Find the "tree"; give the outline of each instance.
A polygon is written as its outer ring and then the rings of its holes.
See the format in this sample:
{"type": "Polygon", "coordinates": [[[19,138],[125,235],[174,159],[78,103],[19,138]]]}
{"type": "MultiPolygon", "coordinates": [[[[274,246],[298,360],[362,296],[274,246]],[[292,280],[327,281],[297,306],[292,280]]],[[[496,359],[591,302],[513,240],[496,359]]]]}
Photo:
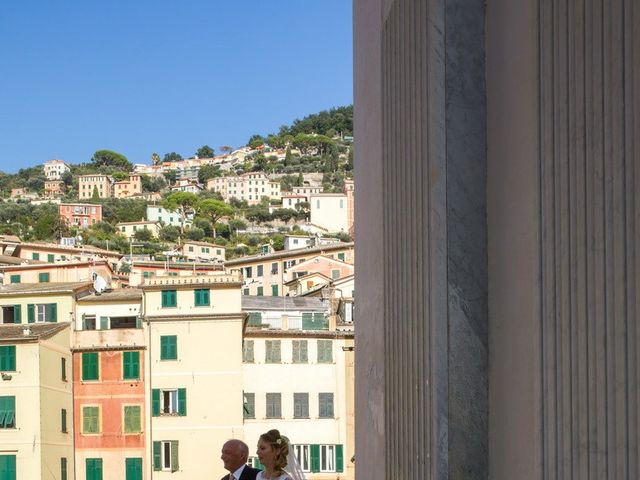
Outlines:
{"type": "Polygon", "coordinates": [[[141,180],[142,192],[158,192],[166,188],[167,184],[166,179],[162,176],[154,176],[142,175],[141,180]]]}
{"type": "Polygon", "coordinates": [[[193,227],[186,231],[185,236],[187,238],[194,241],[199,241],[203,239],[204,237],[204,230],[200,228],[194,227],[193,227]]]}
{"type": "Polygon", "coordinates": [[[221,146],[220,145],[219,150],[224,154],[230,154],[233,150],[234,149],[230,146],[225,145],[221,146]]]}
{"type": "Polygon", "coordinates": [[[163,173],[163,175],[169,185],[171,185],[175,183],[177,178],[177,172],[174,170],[168,170],[163,173]]]}
{"type": "Polygon", "coordinates": [[[147,242],[152,241],[153,237],[153,236],[152,232],[148,229],[144,229],[139,230],[136,231],[134,235],[135,240],[147,242]]]}
{"type": "Polygon", "coordinates": [[[161,240],[171,242],[175,242],[179,239],[180,231],[177,227],[171,225],[166,225],[160,229],[159,236],[161,240]]]}
{"type": "Polygon", "coordinates": [[[291,148],[290,146],[287,146],[284,161],[284,165],[285,167],[289,165],[291,162],[292,157],[291,148]]]}
{"type": "Polygon", "coordinates": [[[69,230],[65,221],[59,216],[57,212],[47,212],[39,216],[33,228],[33,236],[39,240],[49,240],[54,239],[58,240],[62,237],[67,235],[69,230]]]}
{"type": "Polygon", "coordinates": [[[210,221],[214,239],[216,236],[216,231],[215,224],[223,218],[227,218],[233,215],[235,211],[234,208],[222,201],[213,199],[206,199],[199,202],[196,208],[198,215],[210,221]]]}
{"type": "Polygon", "coordinates": [[[165,162],[172,162],[179,161],[183,160],[183,159],[181,155],[175,152],[165,153],[163,160],[165,162]]]}
{"type": "Polygon", "coordinates": [[[194,212],[195,208],[199,201],[198,195],[188,192],[176,192],[169,195],[163,202],[163,206],[169,210],[177,212],[180,216],[181,222],[180,229],[182,234],[184,234],[184,226],[188,215],[194,212]]]}
{"type": "Polygon", "coordinates": [[[94,201],[98,201],[100,198],[97,186],[94,185],[94,188],[92,194],[92,200],[94,201]]]}
{"type": "Polygon", "coordinates": [[[152,165],[156,165],[160,164],[161,160],[160,156],[159,154],[154,152],[151,156],[152,165]]]}
{"type": "Polygon", "coordinates": [[[208,179],[222,176],[222,171],[218,165],[202,165],[198,173],[198,179],[200,183],[205,183],[208,179]]]}
{"type": "Polygon", "coordinates": [[[286,223],[290,221],[291,219],[296,217],[297,213],[295,210],[287,208],[280,208],[273,211],[273,217],[281,220],[286,223]]]}
{"type": "Polygon", "coordinates": [[[256,149],[257,148],[265,143],[265,139],[260,135],[255,134],[251,136],[248,142],[248,146],[252,149],[256,149]]]}
{"type": "Polygon", "coordinates": [[[91,159],[92,165],[96,167],[113,167],[128,172],[132,171],[133,166],[123,154],[109,150],[98,150],[93,155],[91,159]]]}
{"type": "Polygon", "coordinates": [[[213,148],[207,145],[203,145],[205,146],[200,147],[196,152],[197,157],[200,158],[213,158],[215,153],[213,148]]]}

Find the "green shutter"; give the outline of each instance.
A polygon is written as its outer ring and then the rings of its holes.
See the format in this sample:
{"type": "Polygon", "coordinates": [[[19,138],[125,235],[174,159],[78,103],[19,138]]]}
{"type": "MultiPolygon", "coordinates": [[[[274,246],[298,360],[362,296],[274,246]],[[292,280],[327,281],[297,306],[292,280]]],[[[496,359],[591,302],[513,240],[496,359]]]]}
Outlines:
{"type": "Polygon", "coordinates": [[[49,322],[57,322],[57,305],[58,304],[55,303],[51,304],[47,304],[46,311],[46,321],[49,322]]]}
{"type": "Polygon", "coordinates": [[[153,444],[153,470],[156,471],[160,471],[161,469],[161,442],[159,441],[154,441],[153,444]]]}
{"type": "Polygon", "coordinates": [[[16,455],[0,455],[0,479],[15,480],[16,478],[16,455]]]}
{"type": "Polygon", "coordinates": [[[123,353],[123,379],[140,379],[140,352],[136,351],[127,351],[123,353]]]}
{"type": "Polygon", "coordinates": [[[28,323],[34,323],[35,321],[35,305],[33,304],[29,304],[27,305],[28,323]]]}
{"type": "Polygon", "coordinates": [[[38,276],[39,280],[39,283],[48,283],[50,278],[49,273],[45,272],[41,272],[38,276]]]}
{"type": "Polygon", "coordinates": [[[10,283],[15,284],[19,284],[21,281],[21,276],[19,275],[11,275],[10,278],[10,283]]]}
{"type": "Polygon", "coordinates": [[[124,429],[125,433],[136,433],[141,431],[141,412],[140,406],[131,405],[124,407],[124,429]]]}
{"type": "Polygon", "coordinates": [[[101,330],[105,330],[109,329],[109,317],[100,316],[100,328],[101,330]]]}
{"type": "Polygon", "coordinates": [[[126,470],[126,480],[142,480],[142,458],[125,458],[126,470]]]}
{"type": "Polygon", "coordinates": [[[86,480],[102,480],[102,458],[86,458],[86,480]]]}
{"type": "Polygon", "coordinates": [[[16,371],[16,349],[15,345],[8,345],[6,346],[0,346],[0,371],[16,371]]]}
{"type": "Polygon", "coordinates": [[[100,429],[99,414],[99,407],[89,406],[91,407],[82,407],[82,414],[83,426],[82,433],[99,433],[100,429]]]}
{"type": "Polygon", "coordinates": [[[54,262],[55,258],[54,260],[54,255],[52,254],[48,254],[47,257],[48,262],[54,262]]]}
{"type": "Polygon", "coordinates": [[[22,322],[21,315],[21,305],[14,305],[14,323],[18,323],[18,324],[22,322]]]}
{"type": "Polygon", "coordinates": [[[335,445],[336,459],[336,472],[343,472],[344,470],[343,446],[343,445],[339,444],[341,445],[335,445]]]}
{"type": "Polygon", "coordinates": [[[320,446],[316,444],[312,444],[310,447],[311,472],[315,473],[320,471],[320,446]]]}
{"type": "Polygon", "coordinates": [[[278,285],[272,285],[271,288],[272,292],[272,296],[278,296],[278,285]]]}
{"type": "Polygon", "coordinates": [[[61,468],[61,480],[67,480],[67,458],[63,457],[62,456],[60,460],[61,462],[60,464],[61,468]]]}
{"type": "Polygon", "coordinates": [[[160,390],[158,389],[152,389],[152,416],[159,416],[160,414],[160,390]]]}
{"type": "Polygon", "coordinates": [[[32,253],[32,259],[35,260],[39,260],[40,256],[39,258],[39,253],[32,253]]]}
{"type": "Polygon", "coordinates": [[[61,432],[66,433],[67,431],[67,413],[66,409],[61,409],[61,432]]]}
{"type": "Polygon", "coordinates": [[[210,306],[210,289],[194,289],[194,302],[195,306],[210,306]]]}
{"type": "Polygon", "coordinates": [[[304,312],[303,314],[302,312],[302,328],[305,330],[312,330],[313,328],[313,314],[308,312],[304,312]]]}
{"type": "Polygon", "coordinates": [[[178,391],[178,414],[181,416],[186,416],[187,412],[186,392],[186,388],[179,388],[178,391]]]}
{"type": "Polygon", "coordinates": [[[179,470],[179,466],[178,445],[178,441],[171,441],[171,471],[174,472],[179,470]]]}
{"type": "Polygon", "coordinates": [[[82,380],[99,380],[99,354],[96,352],[86,352],[82,354],[82,380]]]}
{"type": "Polygon", "coordinates": [[[161,357],[160,355],[161,360],[177,360],[177,336],[173,335],[168,336],[161,336],[161,357]]]}

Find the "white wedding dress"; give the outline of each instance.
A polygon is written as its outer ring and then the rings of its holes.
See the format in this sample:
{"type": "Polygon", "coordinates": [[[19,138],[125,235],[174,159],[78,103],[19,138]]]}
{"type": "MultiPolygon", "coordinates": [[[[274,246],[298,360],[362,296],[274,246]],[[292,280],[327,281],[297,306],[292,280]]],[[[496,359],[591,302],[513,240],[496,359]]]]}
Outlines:
{"type": "Polygon", "coordinates": [[[286,472],[281,475],[278,477],[271,479],[267,479],[264,475],[264,471],[260,471],[256,476],[256,480],[292,480],[292,477],[287,474],[286,472]]]}

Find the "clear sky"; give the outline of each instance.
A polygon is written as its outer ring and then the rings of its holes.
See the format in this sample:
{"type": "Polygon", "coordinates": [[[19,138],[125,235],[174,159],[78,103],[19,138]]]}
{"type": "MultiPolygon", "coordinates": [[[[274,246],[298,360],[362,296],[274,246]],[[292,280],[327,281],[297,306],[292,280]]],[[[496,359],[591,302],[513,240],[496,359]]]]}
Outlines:
{"type": "Polygon", "coordinates": [[[267,134],[309,113],[352,103],[352,0],[21,0],[0,2],[0,170],[11,172],[58,157],[72,163],[88,162],[94,150],[106,148],[123,153],[134,163],[149,163],[151,154],[174,151],[189,157],[199,146],[244,145],[252,133],[267,134]]]}

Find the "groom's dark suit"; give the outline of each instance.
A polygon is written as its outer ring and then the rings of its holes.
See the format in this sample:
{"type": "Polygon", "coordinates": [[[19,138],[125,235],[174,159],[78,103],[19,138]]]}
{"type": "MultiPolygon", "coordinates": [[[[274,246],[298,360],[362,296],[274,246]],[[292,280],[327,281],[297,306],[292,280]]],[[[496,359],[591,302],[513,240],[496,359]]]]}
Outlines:
{"type": "MultiPolygon", "coordinates": [[[[252,468],[247,465],[243,470],[238,480],[255,480],[257,475],[260,470],[252,468]]],[[[226,474],[221,480],[229,480],[230,474],[226,474]]]]}

